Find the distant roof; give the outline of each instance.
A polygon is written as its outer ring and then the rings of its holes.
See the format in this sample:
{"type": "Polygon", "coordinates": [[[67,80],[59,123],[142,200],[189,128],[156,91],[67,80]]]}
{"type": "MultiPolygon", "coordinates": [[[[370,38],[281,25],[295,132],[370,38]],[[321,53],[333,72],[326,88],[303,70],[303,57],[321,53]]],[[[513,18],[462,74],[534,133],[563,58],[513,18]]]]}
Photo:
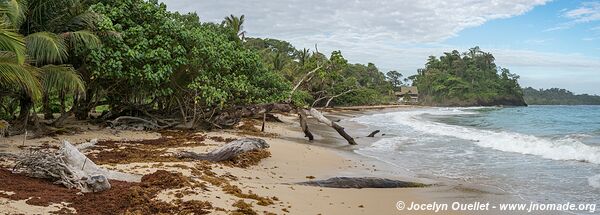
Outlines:
{"type": "Polygon", "coordinates": [[[396,95],[414,94],[418,94],[418,88],[414,86],[410,86],[412,87],[401,87],[400,91],[399,92],[395,92],[396,95]]]}

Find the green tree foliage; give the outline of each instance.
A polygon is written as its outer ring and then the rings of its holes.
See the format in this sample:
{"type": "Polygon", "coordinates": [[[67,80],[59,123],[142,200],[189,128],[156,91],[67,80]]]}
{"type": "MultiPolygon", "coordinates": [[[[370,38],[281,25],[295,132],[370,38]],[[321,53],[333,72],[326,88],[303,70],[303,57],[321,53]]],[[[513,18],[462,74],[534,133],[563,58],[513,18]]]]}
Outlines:
{"type": "Polygon", "coordinates": [[[419,88],[421,102],[428,105],[456,106],[491,105],[526,105],[523,99],[523,94],[518,82],[519,76],[510,73],[508,69],[497,67],[494,62],[495,60],[492,54],[481,51],[478,46],[462,54],[455,50],[445,54],[439,58],[432,56],[428,59],[424,69],[419,69],[417,75],[410,77],[413,81],[413,85],[419,88]]]}
{"type": "Polygon", "coordinates": [[[6,0],[0,3],[0,119],[17,120],[16,115],[36,117],[38,112],[43,112],[48,120],[54,113],[61,112],[61,118],[45,123],[57,126],[72,113],[81,119],[87,119],[90,111],[101,105],[107,111],[100,118],[108,119],[121,115],[145,116],[156,119],[165,116],[171,118],[179,117],[188,126],[210,117],[216,112],[238,106],[288,101],[290,93],[297,82],[301,83],[291,98],[294,103],[309,106],[378,104],[393,101],[393,86],[374,64],[350,64],[338,50],[328,56],[308,49],[297,50],[289,42],[273,39],[245,38],[244,16],[227,16],[222,23],[203,23],[195,13],[181,14],[167,11],[166,6],[156,0],[6,0]]]}
{"type": "Polygon", "coordinates": [[[537,90],[533,88],[530,87],[523,89],[525,101],[531,105],[600,105],[600,96],[594,95],[583,94],[577,95],[567,90],[563,89],[556,88],[546,89],[541,89],[537,90]]]}
{"type": "Polygon", "coordinates": [[[390,71],[386,73],[387,78],[390,82],[396,91],[397,90],[398,90],[401,85],[403,84],[402,79],[403,75],[400,73],[396,71],[390,71]]]}
{"type": "Polygon", "coordinates": [[[247,38],[246,46],[257,51],[261,54],[264,63],[268,65],[272,69],[280,73],[289,81],[296,84],[304,78],[309,78],[302,86],[301,90],[297,91],[293,98],[294,102],[301,105],[307,105],[324,106],[333,97],[329,105],[357,105],[378,104],[390,102],[394,100],[391,93],[393,92],[392,85],[386,78],[384,74],[380,72],[374,64],[370,63],[368,65],[348,63],[340,51],[333,51],[329,58],[318,52],[312,52],[308,49],[297,50],[288,42],[275,39],[247,38]],[[313,76],[305,77],[310,71],[319,68],[313,76]]]}
{"type": "Polygon", "coordinates": [[[277,74],[272,72],[262,63],[259,55],[243,46],[242,42],[237,37],[239,32],[229,27],[230,24],[220,25],[209,23],[201,23],[195,14],[184,15],[168,12],[165,5],[156,1],[130,0],[108,0],[95,5],[91,8],[98,13],[105,14],[107,18],[103,24],[104,30],[113,30],[119,33],[120,37],[103,38],[104,46],[89,54],[89,69],[93,78],[103,89],[109,104],[114,107],[146,107],[163,109],[168,112],[178,108],[185,115],[192,107],[221,108],[245,104],[267,103],[282,100],[290,84],[277,74]]]}

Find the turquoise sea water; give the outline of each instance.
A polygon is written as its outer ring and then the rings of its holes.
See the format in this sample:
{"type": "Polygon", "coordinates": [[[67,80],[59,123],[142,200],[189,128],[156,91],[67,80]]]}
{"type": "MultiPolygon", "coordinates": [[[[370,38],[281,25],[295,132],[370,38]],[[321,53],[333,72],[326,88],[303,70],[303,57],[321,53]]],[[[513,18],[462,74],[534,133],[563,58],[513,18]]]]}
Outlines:
{"type": "Polygon", "coordinates": [[[600,203],[600,106],[531,106],[514,108],[431,108],[385,113],[359,117],[352,120],[380,129],[387,136],[371,145],[355,151],[360,154],[376,158],[413,172],[419,175],[441,177],[497,187],[528,201],[543,203],[600,203]]]}

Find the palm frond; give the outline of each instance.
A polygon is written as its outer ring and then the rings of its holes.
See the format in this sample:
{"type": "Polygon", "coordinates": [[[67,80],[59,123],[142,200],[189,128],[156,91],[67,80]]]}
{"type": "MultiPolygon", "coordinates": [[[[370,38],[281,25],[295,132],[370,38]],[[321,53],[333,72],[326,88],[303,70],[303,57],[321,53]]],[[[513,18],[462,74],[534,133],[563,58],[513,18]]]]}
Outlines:
{"type": "Polygon", "coordinates": [[[48,20],[47,14],[58,8],[65,7],[65,5],[71,5],[78,1],[76,0],[29,0],[28,3],[29,7],[29,11],[28,15],[37,23],[43,23],[48,20]]]}
{"type": "Polygon", "coordinates": [[[52,90],[64,91],[64,92],[83,95],[85,91],[85,86],[84,82],[81,77],[74,68],[70,65],[47,65],[40,68],[42,76],[42,84],[43,88],[46,93],[50,92],[52,90]]]}
{"type": "Polygon", "coordinates": [[[86,10],[86,11],[77,14],[68,21],[65,25],[70,27],[72,29],[96,29],[96,24],[100,19],[100,15],[90,10],[86,10]]]}
{"type": "Polygon", "coordinates": [[[28,55],[36,62],[40,64],[53,63],[62,63],[67,57],[67,48],[65,44],[64,39],[55,34],[48,32],[38,32],[29,35],[25,37],[26,46],[28,55]]]}
{"type": "Polygon", "coordinates": [[[41,86],[39,80],[39,72],[37,68],[30,66],[26,64],[19,64],[17,59],[15,57],[14,53],[8,52],[0,52],[0,86],[7,86],[20,89],[24,91],[31,97],[38,100],[41,96],[41,86]]]}
{"type": "Polygon", "coordinates": [[[12,27],[17,28],[24,22],[26,18],[25,14],[27,9],[27,2],[24,0],[4,0],[0,2],[0,12],[12,27]]]}
{"type": "Polygon", "coordinates": [[[9,51],[14,53],[17,60],[17,63],[22,64],[24,63],[26,56],[26,49],[24,39],[24,37],[8,27],[8,26],[0,24],[0,51],[9,51]]]}
{"type": "Polygon", "coordinates": [[[70,48],[76,49],[81,48],[95,48],[101,45],[101,41],[97,35],[90,31],[86,30],[82,30],[78,31],[72,32],[67,32],[60,35],[64,38],[64,41],[66,41],[70,48]]]}

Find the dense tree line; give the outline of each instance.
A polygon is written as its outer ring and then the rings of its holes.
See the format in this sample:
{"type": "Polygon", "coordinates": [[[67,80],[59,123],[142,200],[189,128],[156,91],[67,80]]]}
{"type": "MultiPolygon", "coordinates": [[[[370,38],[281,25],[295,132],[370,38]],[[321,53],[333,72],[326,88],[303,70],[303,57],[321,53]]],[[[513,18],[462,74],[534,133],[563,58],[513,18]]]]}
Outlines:
{"type": "Polygon", "coordinates": [[[519,76],[510,72],[508,69],[498,67],[495,63],[495,58],[491,53],[483,52],[477,46],[462,54],[455,50],[451,52],[444,53],[441,57],[430,56],[424,68],[418,70],[418,74],[410,77],[413,81],[413,85],[419,88],[421,102],[427,105],[450,106],[467,106],[480,105],[484,106],[497,105],[515,105],[517,106],[526,105],[523,99],[523,93],[521,88],[518,83],[519,76]]]}
{"type": "Polygon", "coordinates": [[[298,104],[315,106],[342,105],[362,105],[388,103],[394,101],[393,92],[393,82],[387,77],[372,63],[366,65],[348,63],[340,51],[335,51],[328,57],[319,52],[316,46],[314,51],[307,49],[298,50],[288,42],[274,39],[248,38],[245,45],[261,54],[264,63],[271,69],[279,73],[291,83],[297,83],[307,75],[307,73],[317,68],[314,75],[309,77],[301,90],[296,91],[294,101],[298,104]]]}
{"type": "Polygon", "coordinates": [[[291,102],[299,106],[320,106],[373,104],[393,101],[392,85],[375,65],[349,64],[338,50],[327,56],[315,50],[297,50],[287,42],[271,39],[247,38],[243,28],[244,16],[227,16],[222,23],[201,22],[196,13],[182,14],[167,11],[166,6],[155,0],[51,0],[4,0],[0,5],[0,119],[10,121],[17,133],[25,128],[61,127],[70,115],[82,120],[93,117],[102,121],[125,115],[150,117],[164,124],[176,120],[189,127],[208,122],[218,112],[238,106],[283,102],[291,102]],[[94,111],[100,111],[101,115],[89,115],[94,111]]]}
{"type": "Polygon", "coordinates": [[[594,95],[583,94],[577,95],[567,90],[563,89],[556,88],[546,89],[541,89],[537,90],[533,88],[530,87],[523,89],[525,101],[531,105],[600,105],[600,96],[594,95]]]}

